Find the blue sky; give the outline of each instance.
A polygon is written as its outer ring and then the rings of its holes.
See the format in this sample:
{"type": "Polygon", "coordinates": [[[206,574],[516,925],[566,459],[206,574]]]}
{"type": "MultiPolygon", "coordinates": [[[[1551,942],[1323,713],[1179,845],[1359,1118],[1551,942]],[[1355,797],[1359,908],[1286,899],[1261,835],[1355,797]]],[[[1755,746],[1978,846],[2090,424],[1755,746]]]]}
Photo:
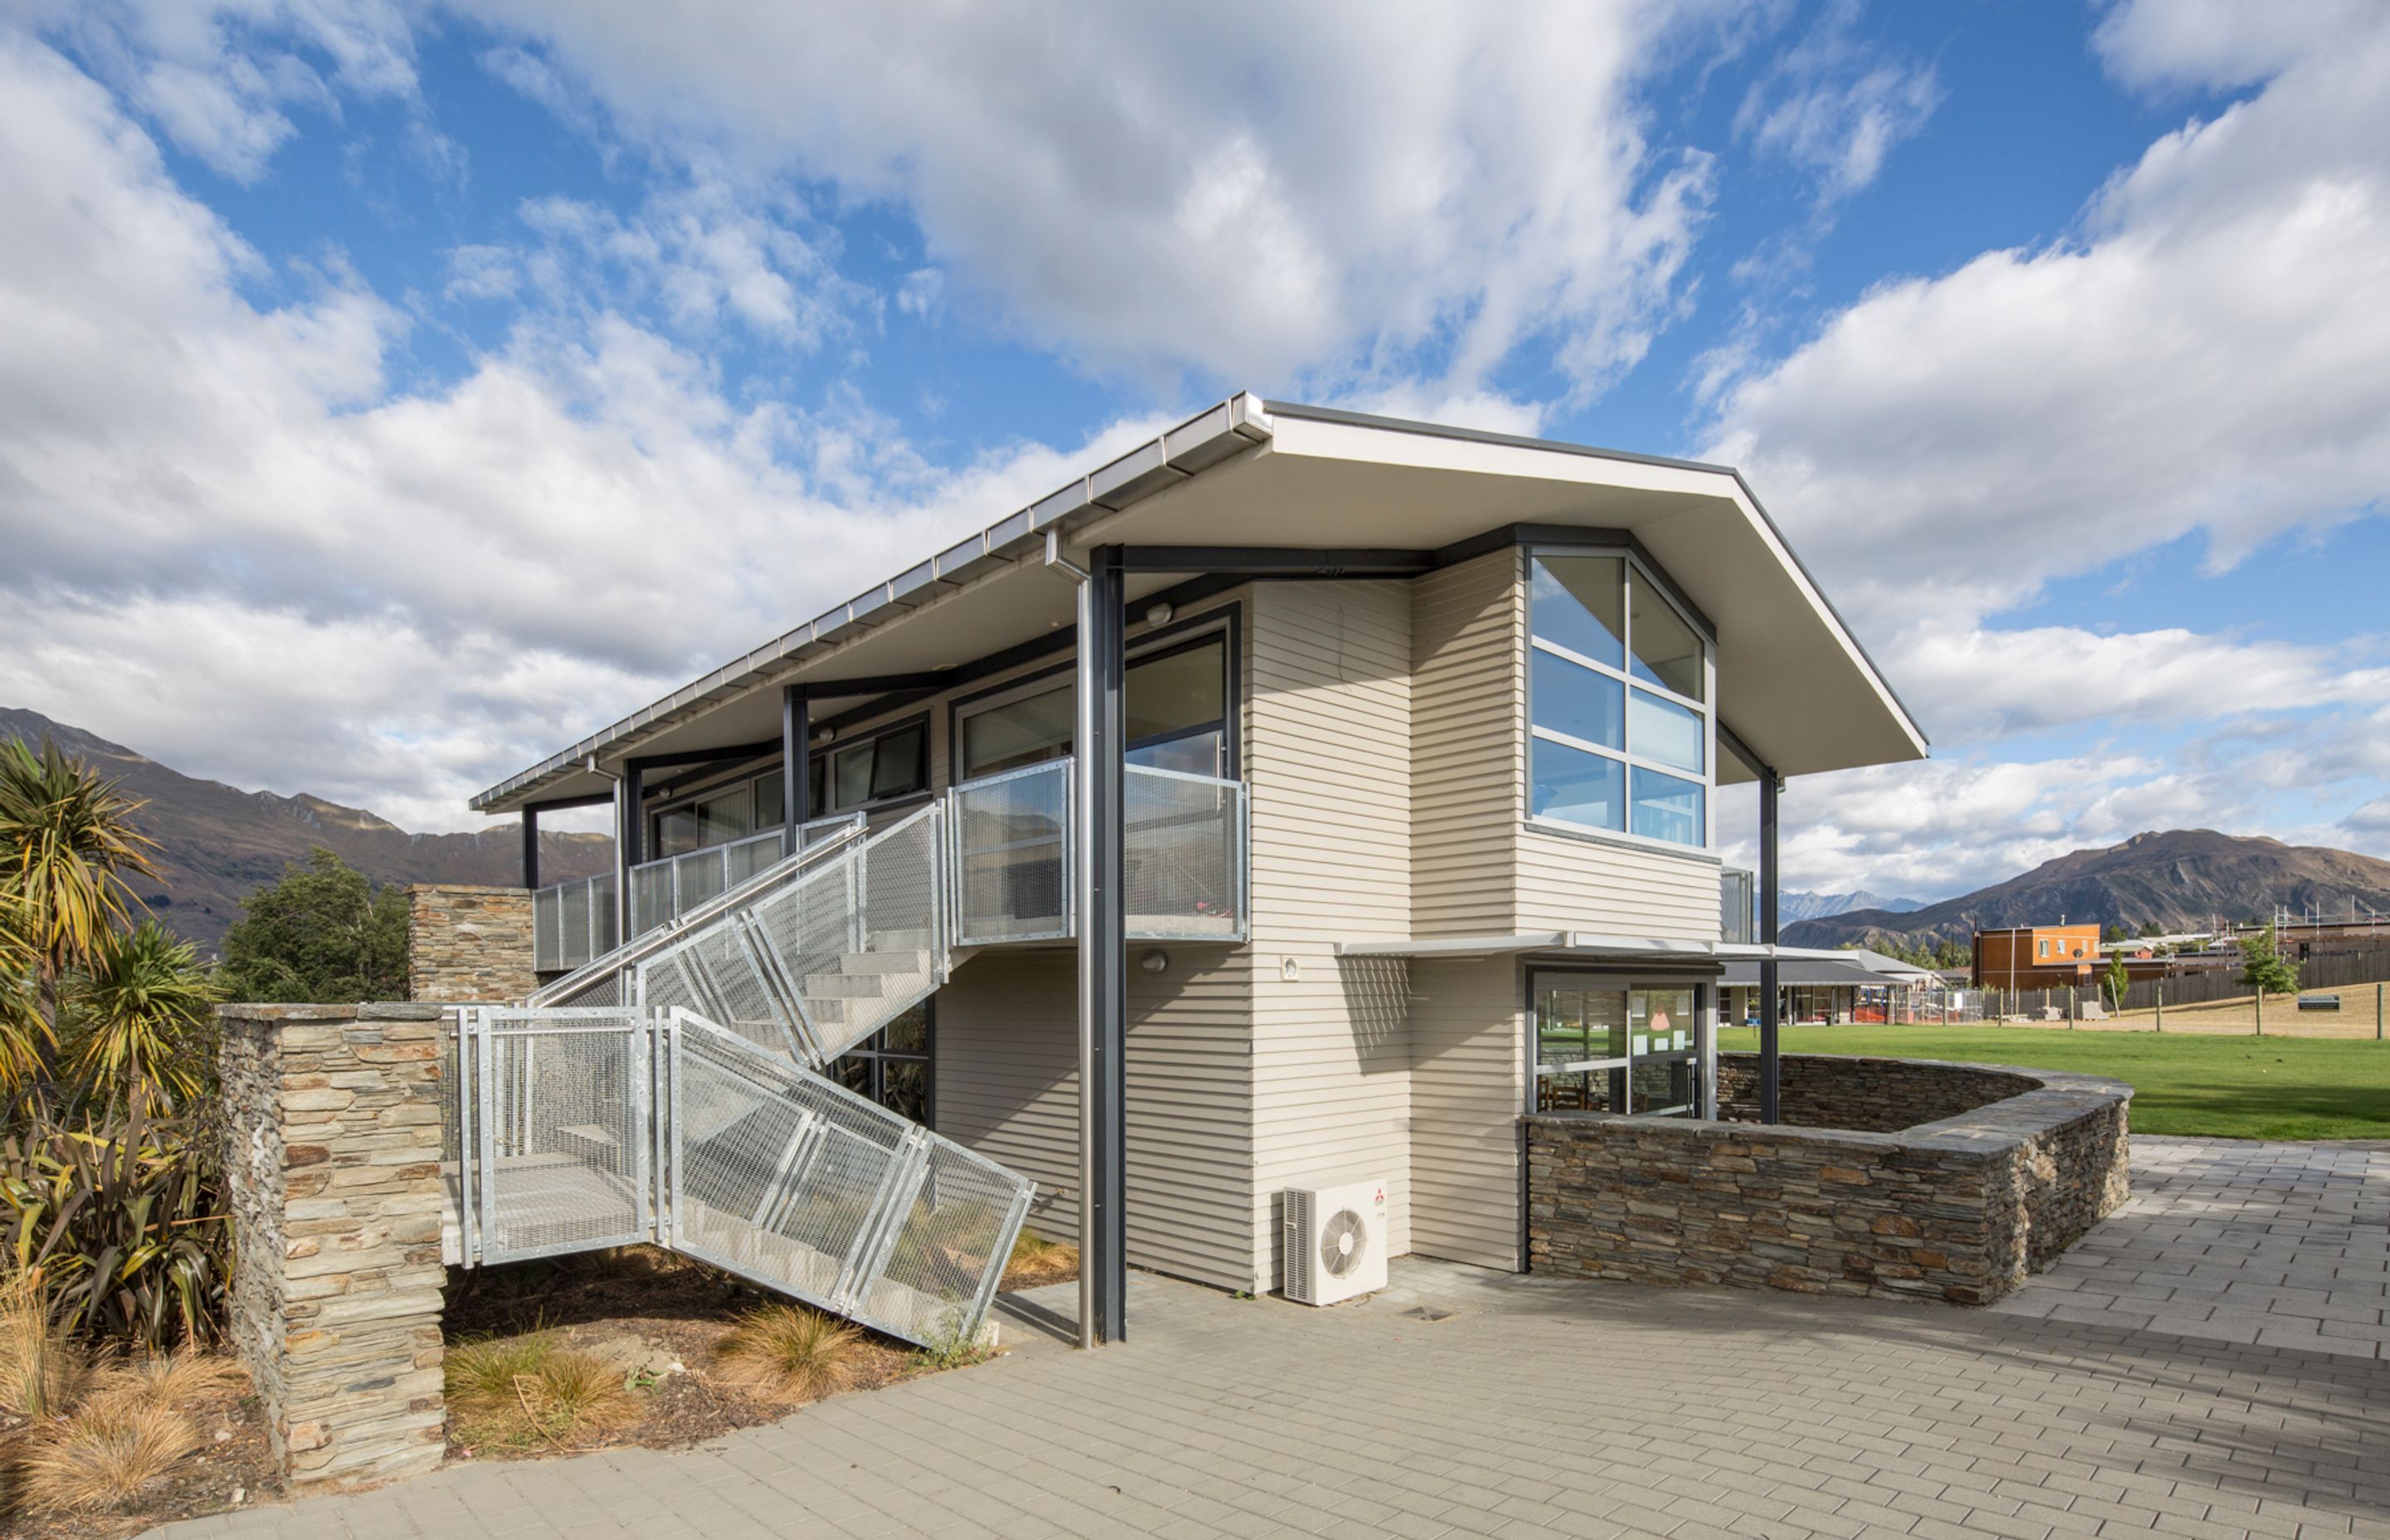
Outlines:
{"type": "Polygon", "coordinates": [[[0,16],[0,699],[75,722],[199,774],[369,805],[412,828],[471,827],[468,793],[1053,485],[1128,439],[1237,389],[1740,464],[1934,737],[1929,764],[1797,781],[1787,797],[1793,885],[1943,897],[2075,847],[2188,824],[2390,853],[2390,632],[2375,597],[2390,561],[2390,10],[2367,3],[1656,4],[1487,7],[817,7],[713,0],[671,19],[630,0],[29,2],[0,16]]]}

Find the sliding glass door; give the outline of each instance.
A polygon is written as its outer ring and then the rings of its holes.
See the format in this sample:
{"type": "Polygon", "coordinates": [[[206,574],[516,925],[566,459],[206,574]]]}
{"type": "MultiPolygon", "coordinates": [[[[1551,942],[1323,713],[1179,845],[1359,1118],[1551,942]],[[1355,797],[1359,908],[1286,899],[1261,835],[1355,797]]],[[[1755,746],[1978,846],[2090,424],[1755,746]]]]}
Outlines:
{"type": "Polygon", "coordinates": [[[1530,979],[1535,1078],[1532,1106],[1537,1111],[1575,1110],[1691,1117],[1703,1116],[1703,1062],[1706,1043],[1697,985],[1645,984],[1613,976],[1536,969],[1530,979]]]}

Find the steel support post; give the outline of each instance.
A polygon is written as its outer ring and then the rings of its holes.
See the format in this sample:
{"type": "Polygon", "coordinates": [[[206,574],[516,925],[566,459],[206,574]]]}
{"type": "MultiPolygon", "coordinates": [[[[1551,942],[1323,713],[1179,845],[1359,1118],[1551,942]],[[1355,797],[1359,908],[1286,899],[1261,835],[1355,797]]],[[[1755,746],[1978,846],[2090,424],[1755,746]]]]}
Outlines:
{"type": "Polygon", "coordinates": [[[540,854],[538,827],[538,811],[536,806],[526,806],[521,813],[521,839],[522,885],[526,890],[536,891],[540,886],[540,854]]]}
{"type": "Polygon", "coordinates": [[[1762,943],[1770,949],[1760,963],[1760,1117],[1764,1123],[1780,1122],[1780,968],[1772,950],[1779,943],[1779,794],[1781,783],[1771,768],[1760,767],[1760,923],[1762,943]]]}
{"type": "Polygon", "coordinates": [[[1126,1273],[1124,1211],[1125,1017],[1123,797],[1124,639],[1124,570],[1118,546],[1094,550],[1087,577],[1079,586],[1077,684],[1077,825],[1082,1101],[1082,1343],[1124,1341],[1126,1273]]]}
{"type": "Polygon", "coordinates": [[[795,854],[800,848],[800,831],[806,819],[810,798],[809,775],[810,700],[798,687],[784,686],[782,695],[782,720],[781,741],[783,758],[784,856],[795,854]]]}

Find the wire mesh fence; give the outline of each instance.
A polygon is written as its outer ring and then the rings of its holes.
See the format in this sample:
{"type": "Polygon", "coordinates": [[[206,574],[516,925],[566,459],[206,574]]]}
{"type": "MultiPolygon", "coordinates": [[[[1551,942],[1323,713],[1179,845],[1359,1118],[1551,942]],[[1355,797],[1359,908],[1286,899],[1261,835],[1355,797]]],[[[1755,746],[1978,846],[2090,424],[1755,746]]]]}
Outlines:
{"type": "Polygon", "coordinates": [[[613,946],[615,925],[615,877],[609,873],[534,891],[533,897],[534,969],[545,973],[581,968],[613,946]]]}
{"type": "Polygon", "coordinates": [[[467,1261],[494,1264],[651,1239],[917,1343],[970,1339],[983,1322],[1034,1190],[1033,1184],[867,1099],[682,1009],[473,1009],[461,1014],[446,1061],[456,1134],[451,1147],[467,1261]]]}

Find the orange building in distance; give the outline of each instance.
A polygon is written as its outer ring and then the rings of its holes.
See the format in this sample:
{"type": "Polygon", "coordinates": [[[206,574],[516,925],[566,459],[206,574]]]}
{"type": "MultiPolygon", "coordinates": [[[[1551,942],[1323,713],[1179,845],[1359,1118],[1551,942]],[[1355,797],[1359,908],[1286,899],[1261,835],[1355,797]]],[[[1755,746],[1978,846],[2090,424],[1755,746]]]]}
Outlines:
{"type": "Polygon", "coordinates": [[[1973,938],[1972,974],[1976,987],[2009,989],[2062,988],[2090,982],[2103,964],[2101,953],[2101,929],[2097,923],[2025,927],[1975,931],[1973,938]]]}

